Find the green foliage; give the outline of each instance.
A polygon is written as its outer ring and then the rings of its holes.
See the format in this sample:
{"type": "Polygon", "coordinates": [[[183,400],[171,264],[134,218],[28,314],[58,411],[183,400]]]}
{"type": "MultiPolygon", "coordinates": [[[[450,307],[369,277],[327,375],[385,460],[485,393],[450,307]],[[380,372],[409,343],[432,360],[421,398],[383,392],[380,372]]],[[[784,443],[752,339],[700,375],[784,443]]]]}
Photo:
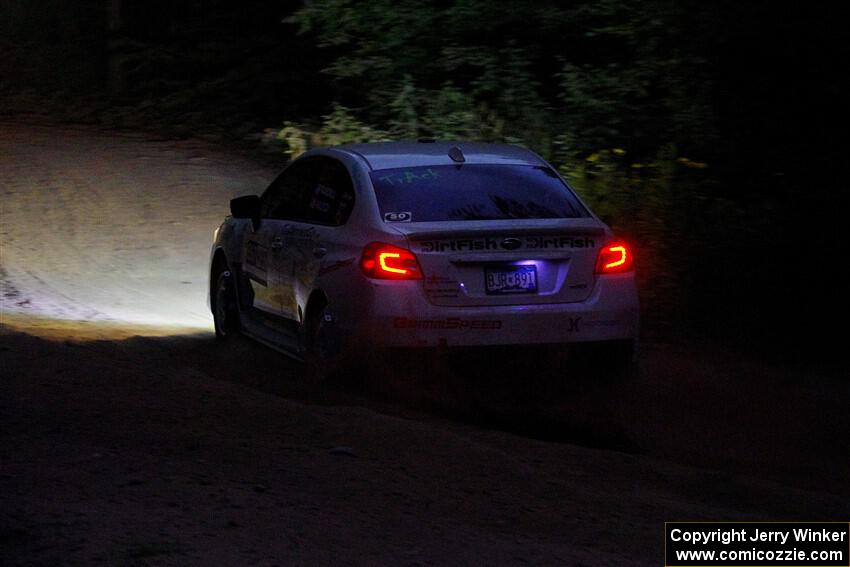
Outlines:
{"type": "Polygon", "coordinates": [[[706,7],[658,0],[598,0],[575,3],[566,8],[556,2],[459,0],[437,7],[419,2],[379,0],[365,4],[348,0],[319,0],[305,5],[289,19],[304,33],[312,33],[333,56],[325,71],[335,81],[338,103],[357,109],[360,119],[396,136],[409,137],[424,135],[524,142],[545,156],[561,162],[606,148],[625,147],[636,160],[652,156],[665,144],[674,143],[692,153],[706,152],[713,141],[709,105],[711,78],[709,66],[696,48],[711,29],[706,7]]]}
{"type": "Polygon", "coordinates": [[[284,126],[277,134],[276,139],[286,144],[286,153],[293,158],[299,155],[311,147],[337,145],[349,143],[385,141],[390,139],[387,133],[368,126],[356,118],[350,109],[340,105],[335,105],[331,113],[323,117],[321,125],[316,129],[312,129],[307,126],[287,121],[284,126]]]}
{"type": "MultiPolygon", "coordinates": [[[[712,84],[711,65],[702,55],[716,26],[709,9],[697,3],[660,0],[586,0],[577,3],[463,0],[435,5],[411,1],[379,0],[363,4],[352,0],[317,0],[306,4],[289,19],[304,33],[311,33],[332,57],[324,72],[332,78],[337,106],[314,135],[298,138],[312,144],[330,144],[337,140],[429,137],[518,143],[529,147],[555,163],[599,215],[636,243],[641,253],[640,274],[645,306],[669,322],[679,308],[682,272],[676,255],[700,245],[676,237],[691,222],[700,222],[707,208],[688,208],[680,190],[700,191],[705,177],[695,177],[690,171],[706,168],[704,161],[681,156],[708,156],[715,141],[710,103],[712,84]]],[[[289,125],[282,132],[285,137],[306,130],[289,125]]],[[[306,148],[300,140],[289,147],[306,148]]]]}

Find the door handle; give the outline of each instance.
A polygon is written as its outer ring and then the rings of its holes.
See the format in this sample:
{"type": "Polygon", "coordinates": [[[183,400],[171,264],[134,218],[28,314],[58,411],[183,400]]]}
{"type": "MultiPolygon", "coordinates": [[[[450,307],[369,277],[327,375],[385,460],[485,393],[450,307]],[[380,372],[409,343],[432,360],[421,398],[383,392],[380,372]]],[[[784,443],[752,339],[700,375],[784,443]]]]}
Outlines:
{"type": "Polygon", "coordinates": [[[320,258],[324,257],[327,253],[327,249],[323,247],[316,247],[312,250],[313,254],[316,258],[320,258]]]}
{"type": "Polygon", "coordinates": [[[282,239],[278,238],[276,238],[270,243],[270,248],[275,249],[280,249],[283,247],[283,243],[282,239]]]}

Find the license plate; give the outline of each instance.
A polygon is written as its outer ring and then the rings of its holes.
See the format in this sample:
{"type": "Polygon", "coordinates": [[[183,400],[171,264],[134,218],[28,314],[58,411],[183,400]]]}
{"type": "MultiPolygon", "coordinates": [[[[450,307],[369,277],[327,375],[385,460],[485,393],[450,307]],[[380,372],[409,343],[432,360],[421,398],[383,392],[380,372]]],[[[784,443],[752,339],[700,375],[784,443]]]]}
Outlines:
{"type": "Polygon", "coordinates": [[[491,295],[500,294],[512,294],[533,293],[537,293],[537,274],[535,266],[518,266],[516,267],[493,269],[489,268],[485,268],[485,285],[486,293],[491,295]]]}

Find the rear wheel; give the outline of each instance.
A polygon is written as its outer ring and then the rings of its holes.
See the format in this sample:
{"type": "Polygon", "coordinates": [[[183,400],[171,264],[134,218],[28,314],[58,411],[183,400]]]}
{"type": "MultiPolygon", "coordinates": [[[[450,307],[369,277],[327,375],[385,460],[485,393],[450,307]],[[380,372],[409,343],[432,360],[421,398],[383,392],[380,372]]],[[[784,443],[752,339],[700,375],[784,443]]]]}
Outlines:
{"type": "Polygon", "coordinates": [[[216,277],[214,291],[212,298],[212,306],[216,339],[225,340],[238,333],[239,327],[239,316],[235,288],[230,270],[221,270],[216,277]]]}
{"type": "Polygon", "coordinates": [[[337,369],[339,364],[339,356],[338,349],[333,340],[333,332],[330,318],[327,313],[324,305],[315,305],[309,307],[302,330],[302,341],[304,357],[305,376],[310,382],[319,383],[328,380],[337,369]]]}

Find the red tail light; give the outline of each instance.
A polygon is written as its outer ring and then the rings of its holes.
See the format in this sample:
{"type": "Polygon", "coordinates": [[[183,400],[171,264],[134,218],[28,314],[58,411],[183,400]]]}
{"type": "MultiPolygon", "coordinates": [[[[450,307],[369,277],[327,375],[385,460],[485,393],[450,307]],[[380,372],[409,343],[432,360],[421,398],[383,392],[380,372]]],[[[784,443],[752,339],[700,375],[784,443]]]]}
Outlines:
{"type": "Polygon", "coordinates": [[[422,271],[415,256],[410,250],[379,242],[371,242],[364,250],[360,262],[361,269],[367,277],[382,279],[414,280],[422,278],[422,271]]]}
{"type": "Polygon", "coordinates": [[[607,244],[601,249],[599,253],[595,270],[597,274],[605,274],[626,272],[633,269],[633,255],[631,247],[621,241],[615,241],[607,244]]]}

